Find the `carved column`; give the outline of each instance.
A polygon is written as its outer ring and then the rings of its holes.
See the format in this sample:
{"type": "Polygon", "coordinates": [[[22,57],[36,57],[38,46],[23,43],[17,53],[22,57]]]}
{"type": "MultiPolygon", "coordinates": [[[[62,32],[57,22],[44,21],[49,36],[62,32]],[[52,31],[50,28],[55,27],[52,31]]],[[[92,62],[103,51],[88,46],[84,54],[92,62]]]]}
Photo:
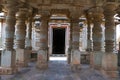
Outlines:
{"type": "Polygon", "coordinates": [[[25,45],[26,49],[32,49],[31,42],[32,29],[32,20],[33,20],[31,16],[28,18],[27,30],[25,31],[27,31],[26,34],[26,39],[27,37],[26,42],[26,47],[25,45]]]}
{"type": "Polygon", "coordinates": [[[87,26],[88,24],[87,29],[87,51],[92,51],[92,46],[91,33],[91,23],[92,19],[90,18],[92,18],[89,12],[86,13],[87,22],[87,26]]]}
{"type": "Polygon", "coordinates": [[[6,23],[5,29],[3,30],[5,30],[4,41],[4,48],[2,52],[1,59],[1,63],[0,74],[11,74],[16,72],[17,71],[15,63],[15,52],[13,48],[14,35],[15,27],[16,17],[15,19],[16,9],[16,4],[17,4],[16,0],[7,0],[7,4],[5,6],[7,10],[6,23]]]}
{"type": "Polygon", "coordinates": [[[67,57],[68,64],[72,63],[71,62],[71,55],[72,43],[72,25],[70,25],[70,36],[69,45],[67,57]]]}
{"type": "Polygon", "coordinates": [[[31,34],[32,36],[32,21],[33,19],[31,14],[28,19],[27,27],[26,31],[26,35],[25,46],[26,51],[28,55],[27,54],[28,58],[27,56],[28,60],[29,62],[30,60],[30,56],[32,52],[32,47],[31,40],[32,42],[31,36],[32,38],[31,34]]]}
{"type": "Polygon", "coordinates": [[[77,19],[72,19],[72,24],[71,22],[72,26],[72,44],[71,57],[71,68],[72,70],[76,70],[80,69],[80,56],[79,43],[80,31],[79,20],[77,19]]]}
{"type": "Polygon", "coordinates": [[[47,14],[43,14],[41,18],[41,22],[40,31],[40,37],[39,35],[40,39],[39,44],[40,44],[37,57],[37,68],[41,69],[45,69],[48,68],[48,22],[49,16],[47,14]]]}
{"type": "Polygon", "coordinates": [[[92,67],[96,69],[101,69],[102,57],[103,56],[102,47],[103,47],[102,44],[103,40],[102,42],[103,38],[103,34],[101,33],[103,33],[101,23],[102,25],[103,11],[101,7],[96,7],[93,12],[93,31],[92,29],[93,33],[93,54],[90,55],[92,55],[91,59],[92,57],[93,61],[91,64],[92,67]]]}
{"type": "Polygon", "coordinates": [[[109,3],[105,5],[104,8],[105,23],[105,53],[102,60],[102,68],[103,72],[107,74],[111,77],[118,77],[118,76],[117,67],[118,69],[117,62],[117,54],[114,54],[115,46],[115,27],[114,16],[116,12],[115,11],[117,6],[115,6],[117,5],[113,3],[109,3]]]}
{"type": "Polygon", "coordinates": [[[25,45],[26,31],[26,26],[25,22],[27,18],[27,8],[20,8],[17,14],[17,18],[16,27],[15,33],[16,37],[15,42],[16,56],[16,62],[19,67],[27,66],[28,65],[27,62],[28,64],[27,58],[28,60],[27,56],[28,57],[25,49],[25,45]]]}

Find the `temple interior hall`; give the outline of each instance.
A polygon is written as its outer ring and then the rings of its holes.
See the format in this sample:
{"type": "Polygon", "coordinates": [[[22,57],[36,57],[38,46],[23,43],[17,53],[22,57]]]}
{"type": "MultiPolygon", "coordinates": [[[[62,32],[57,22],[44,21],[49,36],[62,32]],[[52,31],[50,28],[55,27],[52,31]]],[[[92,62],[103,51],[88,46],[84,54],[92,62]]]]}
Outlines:
{"type": "Polygon", "coordinates": [[[0,0],[0,80],[120,80],[120,0],[0,0]]]}

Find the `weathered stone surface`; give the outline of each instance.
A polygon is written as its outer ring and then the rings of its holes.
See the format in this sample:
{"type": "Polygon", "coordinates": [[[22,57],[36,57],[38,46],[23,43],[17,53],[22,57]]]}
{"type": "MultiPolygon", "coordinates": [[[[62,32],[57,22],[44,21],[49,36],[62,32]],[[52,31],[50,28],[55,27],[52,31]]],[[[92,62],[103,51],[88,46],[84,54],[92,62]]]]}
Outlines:
{"type": "MultiPolygon", "coordinates": [[[[31,63],[29,66],[29,67],[22,69],[20,69],[20,70],[17,74],[13,75],[5,76],[7,75],[1,76],[1,80],[112,80],[102,75],[100,72],[93,69],[91,69],[87,66],[85,65],[81,65],[81,70],[76,72],[72,72],[69,63],[68,65],[66,61],[50,61],[49,64],[49,68],[46,70],[40,70],[36,69],[35,64],[36,63],[31,63]]],[[[115,80],[120,80],[118,79],[112,79],[115,80]]]]}
{"type": "Polygon", "coordinates": [[[118,77],[118,67],[117,62],[118,64],[117,58],[117,54],[110,53],[106,53],[103,55],[102,62],[102,73],[105,74],[106,74],[110,77],[118,77]]]}
{"type": "Polygon", "coordinates": [[[81,55],[79,50],[72,50],[71,55],[71,64],[70,62],[71,66],[71,68],[74,72],[74,70],[78,70],[82,67],[80,67],[81,62],[80,58],[81,60],[80,56],[81,58],[80,54],[81,55]]]}
{"type": "Polygon", "coordinates": [[[1,57],[1,61],[0,74],[9,74],[16,73],[17,72],[17,68],[15,64],[15,57],[16,55],[14,50],[3,50],[2,53],[1,57]]]}
{"type": "Polygon", "coordinates": [[[21,49],[16,49],[16,66],[20,67],[24,67],[28,66],[28,65],[30,54],[28,51],[29,50],[21,49]]]}
{"type": "Polygon", "coordinates": [[[103,52],[99,51],[95,51],[90,54],[91,55],[90,58],[90,64],[92,68],[100,70],[102,68],[102,64],[103,52]]]}
{"type": "Polygon", "coordinates": [[[48,58],[47,60],[48,56],[47,58],[48,54],[47,56],[47,50],[39,50],[37,54],[37,68],[42,69],[47,69],[48,67],[48,58]]]}

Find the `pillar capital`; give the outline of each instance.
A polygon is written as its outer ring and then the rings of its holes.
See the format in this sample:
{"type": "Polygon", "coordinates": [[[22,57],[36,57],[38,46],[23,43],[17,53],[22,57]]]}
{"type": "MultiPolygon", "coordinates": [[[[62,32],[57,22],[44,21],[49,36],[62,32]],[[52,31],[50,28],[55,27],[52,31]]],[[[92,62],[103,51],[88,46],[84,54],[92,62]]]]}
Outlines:
{"type": "Polygon", "coordinates": [[[115,15],[116,11],[115,10],[117,9],[117,5],[112,3],[110,3],[105,5],[104,6],[104,15],[106,16],[110,16],[115,15]]]}
{"type": "Polygon", "coordinates": [[[6,0],[2,2],[6,4],[4,6],[7,11],[11,10],[9,11],[15,11],[16,12],[17,11],[17,7],[16,6],[18,5],[18,1],[14,0],[6,0]]]}
{"type": "Polygon", "coordinates": [[[79,21],[79,16],[78,18],[74,17],[71,18],[71,23],[79,23],[80,19],[79,21]]]}
{"type": "Polygon", "coordinates": [[[103,9],[101,7],[98,7],[94,8],[92,12],[93,20],[93,21],[98,22],[102,22],[103,14],[103,9]]]}
{"type": "Polygon", "coordinates": [[[17,19],[22,18],[26,19],[28,15],[27,16],[28,11],[27,8],[19,8],[19,11],[17,13],[17,19]]]}
{"type": "Polygon", "coordinates": [[[104,10],[109,11],[114,11],[117,7],[118,5],[115,3],[108,3],[103,6],[104,10]]]}

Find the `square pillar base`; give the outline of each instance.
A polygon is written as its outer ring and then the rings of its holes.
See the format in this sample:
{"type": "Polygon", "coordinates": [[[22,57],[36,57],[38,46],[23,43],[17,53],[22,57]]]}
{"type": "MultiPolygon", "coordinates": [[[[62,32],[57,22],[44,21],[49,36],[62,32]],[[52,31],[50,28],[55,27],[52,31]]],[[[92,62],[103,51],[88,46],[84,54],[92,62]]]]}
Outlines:
{"type": "Polygon", "coordinates": [[[38,52],[37,59],[37,63],[36,67],[39,69],[47,69],[48,67],[48,61],[47,57],[48,59],[47,50],[39,50],[38,52]]]}
{"type": "Polygon", "coordinates": [[[10,68],[0,67],[0,75],[10,75],[15,73],[19,70],[16,68],[10,68]]]}
{"type": "Polygon", "coordinates": [[[71,69],[74,71],[80,70],[81,66],[80,68],[81,61],[80,63],[81,60],[80,59],[81,54],[80,56],[80,51],[78,50],[72,50],[71,53],[72,51],[71,56],[71,64],[70,62],[71,66],[71,69]]]}
{"type": "Polygon", "coordinates": [[[112,78],[117,78],[118,76],[118,67],[117,62],[118,64],[117,58],[117,54],[111,53],[106,53],[103,55],[102,62],[102,68],[101,72],[106,75],[107,75],[112,78]]]}
{"type": "Polygon", "coordinates": [[[1,60],[1,64],[0,71],[0,75],[4,75],[16,73],[18,70],[15,64],[15,57],[16,55],[14,50],[4,50],[2,51],[1,60]]]}
{"type": "Polygon", "coordinates": [[[27,54],[29,54],[27,50],[23,49],[16,49],[16,65],[19,67],[27,67],[28,65],[29,59],[29,55],[27,54]]]}
{"type": "Polygon", "coordinates": [[[103,52],[99,51],[95,51],[97,52],[92,52],[90,55],[90,64],[91,68],[98,69],[96,70],[101,70],[102,66],[102,62],[103,52]]]}

